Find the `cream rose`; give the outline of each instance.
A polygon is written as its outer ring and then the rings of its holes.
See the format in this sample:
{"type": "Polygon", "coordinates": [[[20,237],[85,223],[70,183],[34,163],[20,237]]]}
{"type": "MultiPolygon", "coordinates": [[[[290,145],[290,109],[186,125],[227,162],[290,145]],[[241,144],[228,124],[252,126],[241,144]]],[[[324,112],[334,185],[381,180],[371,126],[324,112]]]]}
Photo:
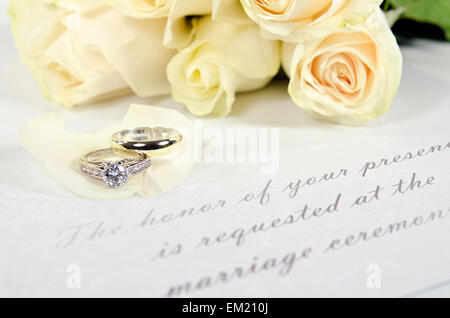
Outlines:
{"type": "Polygon", "coordinates": [[[302,42],[321,37],[329,31],[347,27],[351,25],[360,23],[376,9],[382,2],[382,0],[241,0],[242,5],[250,18],[260,25],[266,37],[279,39],[290,42],[302,42]]]}
{"type": "Polygon", "coordinates": [[[311,43],[294,45],[286,43],[283,47],[283,67],[290,76],[289,93],[296,104],[300,107],[334,121],[350,124],[361,123],[375,118],[386,112],[399,86],[402,70],[402,57],[395,38],[392,33],[381,10],[377,10],[365,23],[354,26],[344,31],[333,32],[322,39],[311,43]]]}
{"type": "Polygon", "coordinates": [[[229,113],[235,100],[235,93],[258,89],[266,85],[279,70],[280,62],[280,53],[279,42],[264,39],[260,37],[257,25],[240,25],[225,23],[212,22],[211,16],[198,19],[197,31],[192,44],[178,53],[169,63],[167,72],[174,99],[185,104],[190,111],[197,115],[204,115],[211,114],[223,116],[229,113]]]}
{"type": "Polygon", "coordinates": [[[12,0],[10,6],[11,23],[17,47],[22,59],[31,71],[38,82],[44,95],[50,100],[66,107],[112,97],[133,91],[140,96],[150,96],[170,93],[170,89],[165,72],[167,64],[176,51],[164,48],[162,42],[166,19],[138,20],[123,16],[100,0],[58,0],[54,1],[36,0],[12,0]]]}

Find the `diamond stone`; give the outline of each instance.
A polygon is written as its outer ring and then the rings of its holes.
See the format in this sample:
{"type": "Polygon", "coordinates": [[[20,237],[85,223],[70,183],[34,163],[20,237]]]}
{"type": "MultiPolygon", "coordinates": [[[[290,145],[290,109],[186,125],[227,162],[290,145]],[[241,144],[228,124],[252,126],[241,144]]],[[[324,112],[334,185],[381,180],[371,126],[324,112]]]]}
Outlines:
{"type": "Polygon", "coordinates": [[[117,188],[122,186],[126,183],[128,178],[128,174],[126,169],[125,166],[119,163],[108,163],[103,169],[103,180],[107,186],[114,188],[117,188]]]}

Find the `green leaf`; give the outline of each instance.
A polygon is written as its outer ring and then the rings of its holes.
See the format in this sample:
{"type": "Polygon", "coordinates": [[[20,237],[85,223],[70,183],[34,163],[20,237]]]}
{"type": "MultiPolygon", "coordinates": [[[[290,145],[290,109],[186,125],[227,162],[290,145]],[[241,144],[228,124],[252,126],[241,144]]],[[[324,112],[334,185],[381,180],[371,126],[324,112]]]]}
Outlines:
{"type": "Polygon", "coordinates": [[[402,16],[406,18],[412,19],[420,22],[424,22],[434,24],[440,27],[444,30],[447,39],[450,40],[450,0],[390,0],[389,3],[397,8],[401,7],[405,7],[405,11],[402,16]]]}

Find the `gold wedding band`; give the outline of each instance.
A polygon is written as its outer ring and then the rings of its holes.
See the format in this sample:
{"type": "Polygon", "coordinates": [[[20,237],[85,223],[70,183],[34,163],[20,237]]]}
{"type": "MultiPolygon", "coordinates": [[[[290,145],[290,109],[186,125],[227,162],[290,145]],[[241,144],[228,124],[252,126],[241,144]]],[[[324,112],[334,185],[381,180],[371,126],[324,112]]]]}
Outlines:
{"type": "Polygon", "coordinates": [[[162,155],[172,152],[175,148],[182,140],[182,134],[176,130],[171,128],[157,127],[152,128],[148,127],[141,127],[137,128],[124,130],[114,133],[111,139],[111,148],[115,150],[124,151],[131,151],[139,153],[143,153],[150,157],[162,155]]]}

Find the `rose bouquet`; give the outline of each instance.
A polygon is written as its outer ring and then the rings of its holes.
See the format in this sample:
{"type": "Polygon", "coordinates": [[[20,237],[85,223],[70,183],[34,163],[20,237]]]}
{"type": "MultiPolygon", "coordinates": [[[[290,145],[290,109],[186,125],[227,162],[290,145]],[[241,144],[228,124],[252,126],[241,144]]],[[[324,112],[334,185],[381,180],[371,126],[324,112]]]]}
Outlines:
{"type": "Polygon", "coordinates": [[[16,45],[23,61],[32,72],[46,98],[66,108],[130,93],[145,97],[171,93],[175,100],[184,104],[192,114],[225,116],[230,113],[237,93],[263,88],[283,69],[290,79],[287,90],[295,105],[323,118],[344,123],[361,123],[377,117],[387,111],[400,83],[402,67],[402,58],[395,38],[380,7],[380,0],[119,0],[11,0],[10,13],[16,45]]]}

